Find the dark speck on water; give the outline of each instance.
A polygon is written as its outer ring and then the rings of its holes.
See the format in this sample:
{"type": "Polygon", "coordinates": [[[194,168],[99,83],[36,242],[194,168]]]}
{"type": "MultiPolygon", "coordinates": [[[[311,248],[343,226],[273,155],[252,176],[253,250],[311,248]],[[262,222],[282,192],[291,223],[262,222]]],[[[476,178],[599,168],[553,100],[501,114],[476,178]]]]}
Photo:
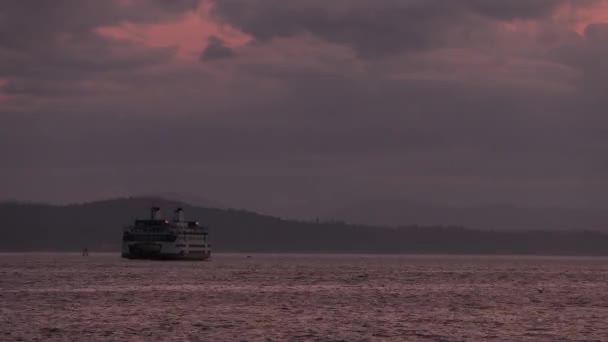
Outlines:
{"type": "Polygon", "coordinates": [[[608,334],[608,258],[387,256],[349,255],[259,255],[251,256],[215,254],[213,262],[174,262],[130,261],[113,254],[96,254],[84,259],[78,254],[0,254],[0,341],[357,341],[603,341],[608,334]]]}

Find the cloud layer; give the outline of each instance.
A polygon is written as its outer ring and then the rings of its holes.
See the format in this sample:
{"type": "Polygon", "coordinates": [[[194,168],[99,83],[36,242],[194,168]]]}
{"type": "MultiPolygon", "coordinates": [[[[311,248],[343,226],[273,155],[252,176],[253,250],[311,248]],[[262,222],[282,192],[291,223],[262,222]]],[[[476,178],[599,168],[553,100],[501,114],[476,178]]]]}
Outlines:
{"type": "Polygon", "coordinates": [[[604,88],[608,78],[608,3],[601,0],[430,0],[332,1],[302,0],[200,1],[190,0],[38,1],[17,0],[0,3],[0,155],[0,181],[6,198],[75,201],[109,196],[168,191],[196,193],[222,202],[283,215],[304,216],[332,210],[335,203],[374,198],[404,198],[455,204],[504,202],[522,205],[606,206],[608,129],[604,88]]]}

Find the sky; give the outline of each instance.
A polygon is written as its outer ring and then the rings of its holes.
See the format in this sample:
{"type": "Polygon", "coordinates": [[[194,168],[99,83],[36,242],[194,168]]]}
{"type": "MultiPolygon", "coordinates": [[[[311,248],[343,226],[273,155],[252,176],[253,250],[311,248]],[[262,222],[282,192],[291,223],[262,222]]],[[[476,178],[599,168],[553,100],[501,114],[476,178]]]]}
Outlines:
{"type": "Polygon", "coordinates": [[[312,216],[359,201],[396,199],[459,205],[505,204],[547,207],[608,208],[608,96],[608,1],[598,0],[170,0],[2,0],[0,8],[0,198],[65,203],[141,194],[183,193],[242,208],[291,217],[312,216]]]}

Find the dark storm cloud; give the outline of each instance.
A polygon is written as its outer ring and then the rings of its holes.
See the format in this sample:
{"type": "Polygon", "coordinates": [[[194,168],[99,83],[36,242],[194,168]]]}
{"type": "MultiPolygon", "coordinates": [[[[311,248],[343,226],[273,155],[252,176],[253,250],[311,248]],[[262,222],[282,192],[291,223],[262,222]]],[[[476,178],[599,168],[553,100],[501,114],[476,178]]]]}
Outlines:
{"type": "Polygon", "coordinates": [[[459,2],[457,6],[491,18],[502,20],[521,19],[540,19],[545,18],[550,15],[560,6],[567,5],[571,7],[587,7],[599,1],[595,0],[513,0],[509,1],[495,0],[465,0],[459,2]]]}
{"type": "Polygon", "coordinates": [[[219,38],[214,36],[208,37],[208,44],[201,54],[200,58],[202,61],[206,61],[227,58],[232,57],[236,54],[231,48],[227,47],[223,41],[219,38]]]}
{"type": "Polygon", "coordinates": [[[605,62],[608,58],[608,24],[602,23],[592,24],[587,26],[582,37],[574,41],[570,41],[550,50],[548,53],[550,59],[568,66],[581,73],[581,77],[577,85],[580,92],[580,99],[584,101],[586,108],[585,112],[596,112],[604,118],[603,109],[608,103],[608,99],[602,95],[605,90],[605,86],[608,81],[608,66],[605,62]]]}
{"type": "Polygon", "coordinates": [[[337,1],[330,2],[313,0],[283,2],[279,0],[256,0],[244,2],[227,0],[215,2],[213,13],[219,18],[241,29],[261,41],[266,41],[275,37],[288,37],[306,33],[311,33],[330,41],[351,46],[363,57],[383,56],[404,51],[447,46],[463,46],[481,30],[488,30],[488,21],[497,20],[528,19],[544,19],[560,6],[566,4],[572,7],[584,6],[595,1],[577,0],[513,0],[509,1],[497,0],[463,0],[455,1],[433,0],[423,0],[337,1]]]}
{"type": "Polygon", "coordinates": [[[585,37],[595,42],[604,43],[608,42],[608,24],[604,23],[599,24],[592,24],[588,25],[585,29],[585,37]]]}

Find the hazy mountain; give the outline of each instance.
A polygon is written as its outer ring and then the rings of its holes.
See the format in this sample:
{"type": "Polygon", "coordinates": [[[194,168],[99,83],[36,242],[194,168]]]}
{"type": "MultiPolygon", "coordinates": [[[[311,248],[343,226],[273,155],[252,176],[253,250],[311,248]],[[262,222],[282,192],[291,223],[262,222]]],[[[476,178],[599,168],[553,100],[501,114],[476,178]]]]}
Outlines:
{"type": "Polygon", "coordinates": [[[421,203],[406,200],[392,199],[382,199],[384,200],[363,201],[333,211],[324,216],[329,218],[334,217],[348,221],[371,225],[400,225],[407,224],[430,225],[457,225],[477,229],[522,230],[538,229],[545,230],[584,229],[608,231],[608,211],[596,209],[548,208],[528,208],[505,205],[495,205],[460,207],[421,203]]]}
{"type": "Polygon", "coordinates": [[[155,194],[145,194],[135,197],[150,198],[161,198],[169,201],[173,201],[185,203],[194,206],[209,208],[217,208],[226,209],[230,207],[230,206],[224,204],[216,201],[205,198],[201,196],[189,193],[177,192],[163,192],[155,194]]]}
{"type": "Polygon", "coordinates": [[[121,243],[121,229],[136,217],[147,217],[149,206],[161,206],[167,216],[177,206],[184,207],[187,219],[196,219],[210,227],[210,236],[214,251],[272,252],[356,252],[379,253],[478,253],[608,255],[608,234],[578,231],[549,233],[540,231],[499,232],[483,231],[454,227],[430,227],[410,226],[397,228],[350,225],[340,222],[313,222],[289,221],[245,211],[196,207],[177,202],[154,198],[127,198],[64,206],[10,203],[0,204],[0,231],[3,237],[0,241],[0,251],[48,250],[72,250],[77,251],[86,246],[93,251],[118,251],[121,243]]]}

